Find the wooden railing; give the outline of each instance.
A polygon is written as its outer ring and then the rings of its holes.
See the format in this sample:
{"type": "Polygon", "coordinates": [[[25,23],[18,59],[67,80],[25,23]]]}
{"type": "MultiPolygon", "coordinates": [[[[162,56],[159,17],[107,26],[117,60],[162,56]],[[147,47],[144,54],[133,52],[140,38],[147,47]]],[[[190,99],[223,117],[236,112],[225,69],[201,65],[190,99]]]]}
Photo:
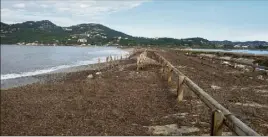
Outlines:
{"type": "MultiPolygon", "coordinates": [[[[259,136],[259,134],[249,127],[236,117],[228,110],[220,104],[201,88],[196,84],[189,78],[182,73],[168,61],[162,56],[157,53],[153,51],[147,51],[145,50],[147,57],[148,57],[155,60],[162,65],[162,69],[163,73],[166,73],[168,77],[166,81],[171,82],[172,74],[174,74],[178,77],[177,84],[177,99],[180,103],[183,99],[183,84],[187,85],[206,105],[207,106],[212,110],[211,135],[222,135],[223,124],[224,125],[225,125],[237,135],[242,136],[259,136]]],[[[137,64],[139,68],[139,66],[141,64],[137,64]]]]}
{"type": "MultiPolygon", "coordinates": [[[[230,58],[232,59],[227,59],[215,57],[206,56],[202,56],[200,57],[211,59],[223,61],[228,61],[234,63],[241,64],[247,66],[249,66],[253,68],[253,72],[254,70],[255,72],[256,68],[260,68],[263,69],[268,70],[268,67],[264,66],[261,66],[256,63],[257,64],[242,62],[243,61],[238,61],[234,59],[230,58]]],[[[190,50],[181,50],[181,51],[189,53],[194,52],[190,50]]],[[[205,54],[207,53],[211,53],[209,52],[205,52],[205,54]]],[[[260,55],[258,55],[261,57],[264,57],[260,55]]],[[[194,51],[196,52],[198,53],[198,51],[194,51]]],[[[249,55],[251,54],[247,55],[247,56],[251,56],[249,55]]],[[[204,52],[199,52],[202,53],[204,52]]],[[[210,52],[213,53],[215,52],[210,52]]],[[[223,51],[222,53],[224,53],[223,51]]],[[[230,52],[229,54],[231,54],[230,52]]],[[[256,56],[255,54],[254,56],[256,56]]]]}
{"type": "Polygon", "coordinates": [[[256,68],[260,68],[263,69],[268,70],[268,67],[264,66],[260,66],[256,64],[252,64],[239,61],[232,59],[226,59],[214,57],[202,56],[203,58],[216,59],[214,60],[228,61],[234,63],[240,64],[252,67],[254,72],[256,69],[256,68]]]}

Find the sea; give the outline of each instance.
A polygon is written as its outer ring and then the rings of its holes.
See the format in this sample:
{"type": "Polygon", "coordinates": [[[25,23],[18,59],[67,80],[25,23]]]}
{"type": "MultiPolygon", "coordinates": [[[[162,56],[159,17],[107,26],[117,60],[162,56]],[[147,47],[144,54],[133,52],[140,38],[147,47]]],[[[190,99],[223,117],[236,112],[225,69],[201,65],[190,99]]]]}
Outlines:
{"type": "MultiPolygon", "coordinates": [[[[126,50],[114,47],[94,46],[76,47],[78,46],[35,46],[13,45],[1,45],[1,89],[19,86],[28,84],[38,81],[32,76],[36,76],[49,73],[56,72],[60,71],[65,69],[93,64],[97,63],[99,58],[101,62],[105,62],[107,56],[120,57],[124,57],[129,54],[126,50]]],[[[219,51],[230,52],[255,54],[268,55],[268,51],[254,50],[231,50],[205,49],[192,49],[192,50],[215,51],[219,51]]]]}
{"type": "Polygon", "coordinates": [[[35,46],[13,45],[1,45],[1,86],[5,86],[5,82],[9,81],[13,79],[18,79],[23,77],[27,77],[37,75],[49,73],[54,71],[58,71],[62,69],[97,63],[99,58],[101,62],[105,62],[107,56],[120,57],[125,57],[128,53],[128,52],[119,48],[113,47],[106,47],[94,46],[88,47],[66,46],[35,46]]]}
{"type": "Polygon", "coordinates": [[[216,52],[223,52],[238,53],[244,53],[248,54],[263,55],[268,55],[268,50],[255,50],[243,49],[231,50],[215,49],[192,49],[190,50],[197,51],[201,51],[216,52]]]}

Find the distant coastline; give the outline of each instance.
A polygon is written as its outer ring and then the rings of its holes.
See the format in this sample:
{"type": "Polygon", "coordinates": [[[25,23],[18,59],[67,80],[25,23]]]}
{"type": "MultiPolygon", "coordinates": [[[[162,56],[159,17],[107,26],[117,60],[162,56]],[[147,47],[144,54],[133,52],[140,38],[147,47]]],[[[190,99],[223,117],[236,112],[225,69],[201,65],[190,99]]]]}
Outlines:
{"type": "Polygon", "coordinates": [[[81,24],[65,27],[58,26],[48,20],[42,20],[40,21],[28,21],[20,23],[12,24],[8,24],[1,22],[1,31],[0,35],[1,39],[1,44],[7,44],[30,45],[35,46],[39,45],[50,46],[89,46],[93,45],[110,46],[135,47],[133,46],[144,47],[160,47],[175,48],[173,47],[182,48],[223,49],[268,49],[268,42],[264,41],[247,41],[241,42],[235,41],[235,42],[226,40],[220,41],[212,41],[201,37],[183,38],[182,39],[165,37],[155,38],[151,38],[132,36],[112,29],[108,27],[101,24],[89,23],[85,24],[81,24]]]}

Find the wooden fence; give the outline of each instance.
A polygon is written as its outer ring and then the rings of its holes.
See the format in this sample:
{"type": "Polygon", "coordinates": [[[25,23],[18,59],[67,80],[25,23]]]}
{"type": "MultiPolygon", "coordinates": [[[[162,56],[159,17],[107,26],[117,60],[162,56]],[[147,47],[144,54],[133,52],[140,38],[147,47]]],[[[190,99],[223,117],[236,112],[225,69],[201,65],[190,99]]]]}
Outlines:
{"type": "MultiPolygon", "coordinates": [[[[223,61],[228,61],[234,63],[240,64],[252,67],[254,72],[256,69],[256,68],[260,68],[263,69],[268,70],[268,67],[264,66],[261,66],[257,64],[252,64],[254,63],[250,64],[252,63],[247,63],[235,60],[236,59],[225,59],[216,57],[202,56],[200,57],[211,59],[223,61]]],[[[184,52],[188,52],[190,53],[193,51],[183,50],[185,51],[181,50],[184,52]]],[[[264,56],[259,55],[259,56],[263,57],[264,56]]],[[[212,52],[210,53],[214,53],[216,52],[212,52]]],[[[224,53],[226,52],[221,52],[224,53]]],[[[249,56],[251,55],[246,55],[249,56]]],[[[200,53],[202,53],[201,51],[200,53]]],[[[230,52],[229,54],[231,54],[230,52]]]]}
{"type": "Polygon", "coordinates": [[[226,59],[214,57],[202,56],[203,58],[216,59],[214,60],[228,61],[234,63],[240,64],[252,67],[254,72],[256,69],[257,68],[261,68],[267,70],[268,70],[268,67],[264,66],[260,66],[256,64],[252,64],[239,61],[232,59],[228,60],[230,59],[226,59]]]}
{"type": "MultiPolygon", "coordinates": [[[[177,99],[179,102],[182,101],[183,97],[183,84],[187,85],[202,101],[203,102],[212,110],[211,135],[215,136],[216,135],[222,135],[223,124],[224,125],[225,125],[237,135],[242,136],[259,136],[259,134],[249,127],[236,117],[228,110],[220,104],[202,89],[197,85],[190,79],[182,73],[169,62],[164,57],[153,51],[149,51],[145,50],[144,52],[148,52],[145,54],[150,58],[155,60],[161,64],[163,68],[162,69],[165,74],[166,72],[168,82],[171,82],[171,78],[173,74],[177,76],[178,77],[177,82],[177,99]]],[[[141,64],[137,64],[139,68],[139,66],[141,64]]]]}

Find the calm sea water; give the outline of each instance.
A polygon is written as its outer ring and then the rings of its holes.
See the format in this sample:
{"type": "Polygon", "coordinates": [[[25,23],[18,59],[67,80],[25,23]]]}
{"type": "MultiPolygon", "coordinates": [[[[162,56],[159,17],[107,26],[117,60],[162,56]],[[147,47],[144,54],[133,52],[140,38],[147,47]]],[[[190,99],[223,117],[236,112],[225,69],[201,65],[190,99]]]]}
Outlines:
{"type": "Polygon", "coordinates": [[[268,50],[228,50],[214,49],[190,49],[193,50],[200,51],[204,51],[219,52],[226,52],[241,53],[256,54],[257,55],[268,55],[268,50]]]}
{"type": "Polygon", "coordinates": [[[99,57],[103,63],[108,55],[115,56],[119,56],[127,54],[127,52],[117,48],[113,47],[83,47],[61,46],[30,46],[8,45],[1,45],[1,81],[4,80],[36,75],[50,72],[66,68],[84,65],[96,63],[99,57]]]}

